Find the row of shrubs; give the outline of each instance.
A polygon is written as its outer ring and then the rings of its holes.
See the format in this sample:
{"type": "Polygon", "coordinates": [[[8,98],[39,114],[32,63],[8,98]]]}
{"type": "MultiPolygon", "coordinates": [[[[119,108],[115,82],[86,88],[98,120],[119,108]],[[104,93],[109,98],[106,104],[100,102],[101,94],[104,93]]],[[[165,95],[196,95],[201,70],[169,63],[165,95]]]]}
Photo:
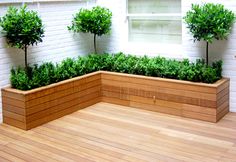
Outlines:
{"type": "Polygon", "coordinates": [[[194,63],[193,63],[186,59],[181,61],[167,59],[162,57],[158,57],[150,58],[146,56],[141,57],[130,55],[126,55],[122,53],[115,54],[92,54],[85,57],[78,57],[77,59],[73,59],[69,58],[57,64],[50,63],[44,63],[40,66],[36,65],[30,67],[26,70],[21,67],[11,69],[11,83],[12,87],[17,89],[24,90],[28,90],[58,82],[67,79],[93,72],[95,71],[102,70],[125,73],[141,75],[157,77],[177,79],[182,80],[186,80],[196,82],[213,83],[221,78],[222,66],[222,61],[215,62],[210,66],[206,65],[203,60],[198,60],[194,63]]]}

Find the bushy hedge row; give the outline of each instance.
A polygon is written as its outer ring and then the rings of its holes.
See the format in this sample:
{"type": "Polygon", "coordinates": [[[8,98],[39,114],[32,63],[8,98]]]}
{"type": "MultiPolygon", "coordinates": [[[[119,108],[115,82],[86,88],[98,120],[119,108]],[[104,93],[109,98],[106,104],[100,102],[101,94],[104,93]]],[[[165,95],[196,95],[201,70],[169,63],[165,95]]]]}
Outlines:
{"type": "Polygon", "coordinates": [[[196,82],[213,83],[221,78],[222,66],[222,61],[219,61],[212,64],[212,66],[207,66],[202,60],[198,60],[194,63],[192,63],[186,59],[182,61],[171,60],[161,57],[148,58],[147,56],[139,57],[131,55],[126,55],[122,53],[117,54],[106,54],[98,55],[92,54],[86,57],[79,57],[76,59],[71,59],[69,58],[56,65],[52,63],[45,63],[39,66],[35,65],[27,69],[19,67],[11,70],[11,83],[12,87],[17,89],[24,90],[28,90],[47,85],[78,76],[80,76],[95,71],[102,70],[125,73],[158,77],[192,81],[196,82]]]}

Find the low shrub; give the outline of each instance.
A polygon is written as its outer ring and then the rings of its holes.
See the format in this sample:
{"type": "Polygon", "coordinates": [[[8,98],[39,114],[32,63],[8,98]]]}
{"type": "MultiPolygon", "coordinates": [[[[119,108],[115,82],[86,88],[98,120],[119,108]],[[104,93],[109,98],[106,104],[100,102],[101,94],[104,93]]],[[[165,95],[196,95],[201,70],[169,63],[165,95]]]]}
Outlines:
{"type": "Polygon", "coordinates": [[[100,70],[104,70],[109,71],[126,73],[139,75],[143,75],[157,77],[177,79],[182,80],[186,80],[196,82],[213,83],[221,78],[222,68],[222,61],[215,62],[210,66],[206,65],[203,60],[198,60],[195,62],[191,62],[186,59],[179,61],[172,59],[167,59],[162,57],[158,57],[150,58],[146,56],[139,57],[132,55],[126,55],[122,53],[115,54],[104,54],[100,55],[92,54],[88,56],[84,57],[79,57],[76,59],[72,59],[68,58],[58,64],[49,63],[45,63],[39,66],[37,65],[31,66],[27,71],[21,67],[11,69],[11,83],[12,87],[17,89],[24,90],[28,90],[39,87],[47,85],[67,79],[100,70]]]}

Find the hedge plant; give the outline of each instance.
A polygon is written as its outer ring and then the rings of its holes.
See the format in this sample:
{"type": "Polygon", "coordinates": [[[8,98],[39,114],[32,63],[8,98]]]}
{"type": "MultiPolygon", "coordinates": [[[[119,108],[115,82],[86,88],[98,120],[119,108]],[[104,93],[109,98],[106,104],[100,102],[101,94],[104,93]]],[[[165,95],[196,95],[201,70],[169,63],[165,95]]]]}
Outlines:
{"type": "Polygon", "coordinates": [[[81,32],[86,33],[92,33],[94,36],[94,48],[96,54],[97,52],[96,37],[99,36],[101,36],[110,32],[111,31],[112,19],[111,21],[112,16],[112,12],[108,9],[103,7],[97,6],[95,8],[94,6],[91,10],[82,8],[74,17],[72,21],[72,25],[68,27],[69,30],[77,33],[81,32]]]}
{"type": "Polygon", "coordinates": [[[210,66],[206,65],[203,60],[198,60],[194,63],[193,63],[186,59],[181,61],[173,60],[169,60],[162,57],[158,57],[150,58],[146,56],[140,57],[135,56],[131,55],[126,55],[122,53],[118,53],[116,54],[102,54],[100,55],[92,54],[86,57],[78,57],[77,59],[73,59],[69,58],[57,64],[45,63],[39,66],[38,65],[30,66],[28,72],[25,71],[24,68],[19,67],[11,70],[11,78],[10,78],[12,87],[17,89],[24,90],[28,90],[47,85],[67,79],[74,77],[79,76],[96,71],[101,70],[126,73],[139,75],[143,75],[157,77],[177,79],[182,80],[186,80],[196,82],[213,83],[221,78],[222,66],[222,61],[215,62],[210,66]]]}
{"type": "Polygon", "coordinates": [[[28,66],[27,57],[27,50],[30,45],[34,45],[40,42],[42,42],[42,38],[44,35],[44,29],[41,18],[39,17],[37,12],[30,10],[28,10],[26,4],[19,9],[15,7],[9,7],[7,12],[4,16],[0,18],[0,27],[2,28],[2,32],[3,32],[9,46],[18,48],[24,50],[25,58],[25,64],[26,70],[28,66]]]}
{"type": "Polygon", "coordinates": [[[222,40],[227,39],[227,38],[231,31],[233,23],[235,22],[235,14],[231,11],[227,9],[222,5],[220,4],[207,3],[202,5],[196,4],[192,4],[192,7],[190,11],[189,10],[184,18],[184,19],[187,25],[187,29],[188,27],[193,36],[195,42],[196,41],[200,41],[202,40],[206,42],[206,63],[208,64],[209,43],[212,43],[214,39],[218,40],[222,40]]]}

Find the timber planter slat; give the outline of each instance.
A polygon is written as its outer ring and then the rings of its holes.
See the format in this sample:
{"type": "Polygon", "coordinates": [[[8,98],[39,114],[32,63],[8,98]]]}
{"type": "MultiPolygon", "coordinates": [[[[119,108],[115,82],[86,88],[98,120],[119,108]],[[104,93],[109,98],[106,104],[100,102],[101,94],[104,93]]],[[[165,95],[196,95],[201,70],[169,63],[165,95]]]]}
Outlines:
{"type": "Polygon", "coordinates": [[[3,113],[3,122],[16,127],[27,130],[43,124],[78,110],[82,109],[99,102],[105,102],[128,106],[148,110],[175,115],[189,118],[202,120],[212,122],[216,122],[229,112],[229,79],[222,79],[213,84],[197,83],[186,81],[158,78],[110,72],[100,71],[71,79],[43,87],[27,91],[22,91],[10,88],[3,88],[2,91],[3,113]]]}

